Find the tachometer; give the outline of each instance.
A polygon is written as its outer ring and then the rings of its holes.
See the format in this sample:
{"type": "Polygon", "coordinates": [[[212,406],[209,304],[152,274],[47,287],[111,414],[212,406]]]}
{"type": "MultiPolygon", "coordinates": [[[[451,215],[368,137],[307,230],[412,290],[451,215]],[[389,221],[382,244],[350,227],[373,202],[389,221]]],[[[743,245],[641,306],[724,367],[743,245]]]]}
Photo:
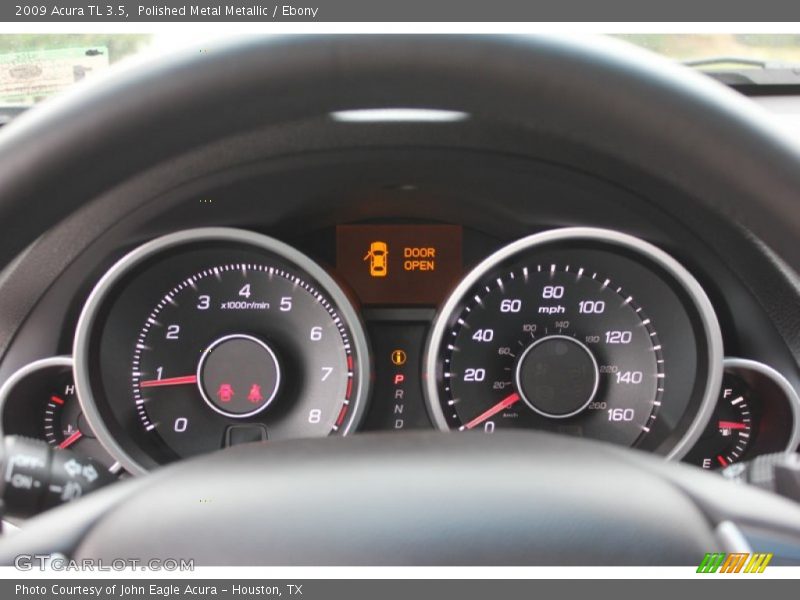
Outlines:
{"type": "Polygon", "coordinates": [[[271,238],[237,230],[211,229],[173,234],[147,244],[121,260],[98,285],[83,312],[76,337],[77,385],[85,411],[101,439],[134,473],[150,466],[244,442],[346,434],[360,419],[368,376],[365,338],[359,320],[344,294],[323,270],[298,252],[271,238]]]}
{"type": "Polygon", "coordinates": [[[427,351],[427,398],[431,414],[441,429],[494,431],[499,428],[533,428],[580,436],[677,455],[699,434],[713,405],[714,391],[721,375],[721,343],[718,325],[705,294],[695,280],[671,258],[650,245],[626,235],[596,229],[568,229],[531,236],[502,249],[479,265],[455,290],[434,324],[427,351]]]}

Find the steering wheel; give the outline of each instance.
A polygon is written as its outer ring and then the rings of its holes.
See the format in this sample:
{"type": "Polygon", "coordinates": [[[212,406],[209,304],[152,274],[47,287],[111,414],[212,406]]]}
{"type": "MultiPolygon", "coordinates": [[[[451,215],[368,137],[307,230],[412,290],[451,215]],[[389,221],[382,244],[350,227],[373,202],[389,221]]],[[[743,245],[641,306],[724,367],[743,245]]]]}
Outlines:
{"type": "MultiPolygon", "coordinates": [[[[0,264],[6,264],[47,229],[118,182],[171,157],[250,128],[288,123],[349,109],[416,108],[457,111],[570,142],[654,174],[690,195],[701,206],[749,228],[795,271],[800,271],[800,214],[796,201],[800,183],[800,156],[791,142],[776,132],[758,110],[736,94],[668,62],[613,42],[564,39],[437,36],[248,38],[117,72],[37,108],[7,127],[0,138],[0,264]]],[[[539,433],[463,434],[419,433],[248,445],[182,462],[113,486],[29,521],[24,529],[0,543],[0,561],[9,564],[15,555],[60,553],[70,557],[185,557],[210,565],[357,564],[697,564],[706,552],[744,550],[757,538],[800,541],[800,508],[790,501],[639,452],[539,433]]]]}

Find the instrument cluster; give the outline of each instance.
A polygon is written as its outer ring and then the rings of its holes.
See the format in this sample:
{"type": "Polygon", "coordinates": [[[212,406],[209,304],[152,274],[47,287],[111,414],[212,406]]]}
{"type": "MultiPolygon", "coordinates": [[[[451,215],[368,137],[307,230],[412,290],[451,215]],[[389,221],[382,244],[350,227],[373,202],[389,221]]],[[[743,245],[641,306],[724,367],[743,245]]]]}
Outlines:
{"type": "Polygon", "coordinates": [[[234,228],[200,228],[170,233],[130,250],[96,282],[77,319],[71,356],[51,357],[31,363],[7,379],[0,390],[3,432],[44,439],[54,447],[69,448],[97,459],[113,473],[137,475],[178,460],[245,443],[433,427],[458,435],[514,428],[588,438],[651,452],[714,470],[762,453],[796,449],[800,440],[800,403],[791,383],[772,367],[747,359],[726,357],[719,321],[709,297],[690,271],[661,249],[642,239],[613,230],[577,227],[542,231],[505,244],[466,244],[467,231],[459,225],[419,223],[356,223],[337,226],[330,236],[290,245],[267,235],[234,228]]]}

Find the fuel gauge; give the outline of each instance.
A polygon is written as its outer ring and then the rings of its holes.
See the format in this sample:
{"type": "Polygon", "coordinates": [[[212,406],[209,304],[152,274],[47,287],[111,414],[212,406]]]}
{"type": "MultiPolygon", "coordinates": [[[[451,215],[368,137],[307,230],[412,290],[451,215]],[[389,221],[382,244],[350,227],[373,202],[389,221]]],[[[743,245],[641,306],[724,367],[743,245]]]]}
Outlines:
{"type": "Polygon", "coordinates": [[[748,398],[750,391],[744,382],[734,374],[726,372],[723,379],[723,384],[716,409],[704,433],[686,459],[706,469],[726,467],[742,458],[753,441],[753,415],[748,398]]]}
{"type": "Polygon", "coordinates": [[[796,447],[800,436],[798,425],[798,413],[800,409],[796,392],[785,378],[772,368],[758,362],[741,359],[726,359],[722,385],[715,410],[703,434],[684,460],[706,469],[722,469],[733,463],[752,458],[760,454],[782,451],[796,447]]]}

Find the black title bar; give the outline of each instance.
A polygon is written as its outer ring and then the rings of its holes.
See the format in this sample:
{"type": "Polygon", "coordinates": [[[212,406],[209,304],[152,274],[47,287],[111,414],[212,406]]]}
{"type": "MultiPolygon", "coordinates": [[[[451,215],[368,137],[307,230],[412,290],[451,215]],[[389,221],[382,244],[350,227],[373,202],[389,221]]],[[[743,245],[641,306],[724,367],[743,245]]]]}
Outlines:
{"type": "Polygon", "coordinates": [[[56,22],[364,22],[739,22],[800,22],[800,4],[794,0],[761,0],[757,2],[736,0],[669,0],[645,2],[641,0],[493,0],[489,2],[473,0],[316,0],[278,3],[268,0],[197,0],[188,2],[181,0],[146,0],[142,2],[125,0],[102,0],[96,3],[89,0],[8,0],[0,3],[0,19],[5,22],[51,23],[56,22]]]}

